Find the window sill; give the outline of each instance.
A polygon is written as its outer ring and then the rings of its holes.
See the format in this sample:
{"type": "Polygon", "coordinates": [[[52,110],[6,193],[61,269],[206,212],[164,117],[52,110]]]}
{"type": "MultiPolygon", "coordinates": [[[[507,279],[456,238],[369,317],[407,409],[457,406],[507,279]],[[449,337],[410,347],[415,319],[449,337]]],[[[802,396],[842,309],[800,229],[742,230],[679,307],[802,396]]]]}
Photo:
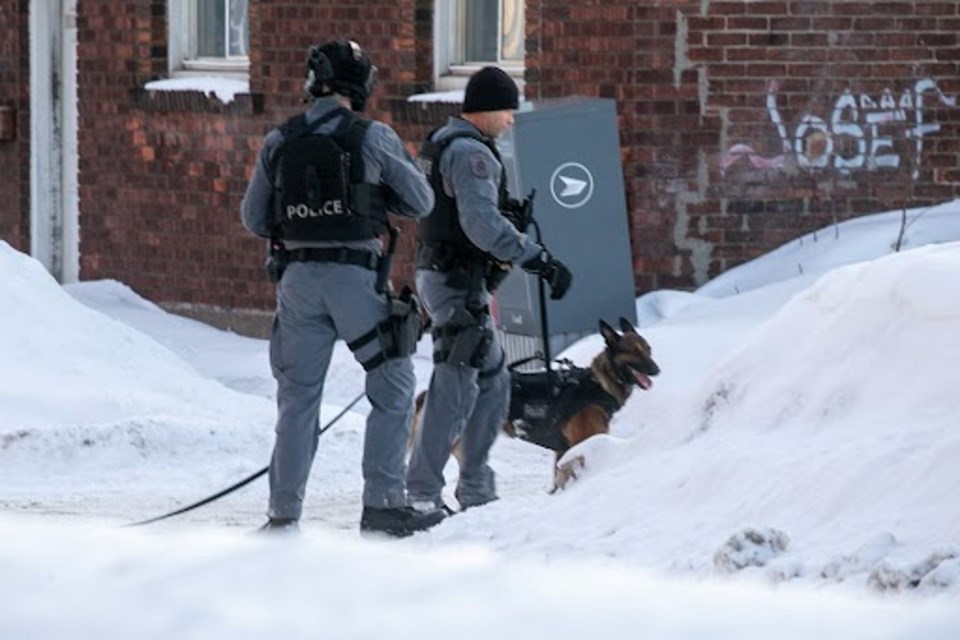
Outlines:
{"type": "MultiPolygon", "coordinates": [[[[447,73],[436,78],[435,83],[435,87],[436,91],[453,91],[465,89],[467,83],[471,75],[489,64],[483,63],[477,63],[475,64],[451,65],[447,73]]],[[[522,94],[524,86],[524,67],[515,65],[501,65],[501,68],[509,74],[514,80],[522,94]]]]}
{"type": "Polygon", "coordinates": [[[174,75],[197,73],[207,75],[220,75],[231,76],[238,75],[249,76],[249,70],[250,64],[248,58],[198,58],[200,59],[182,60],[180,69],[174,70],[174,75]]]}
{"type": "Polygon", "coordinates": [[[177,79],[182,78],[220,78],[249,83],[249,72],[246,68],[241,70],[227,69],[205,69],[196,68],[192,69],[183,69],[175,70],[170,73],[171,78],[177,79]]]}

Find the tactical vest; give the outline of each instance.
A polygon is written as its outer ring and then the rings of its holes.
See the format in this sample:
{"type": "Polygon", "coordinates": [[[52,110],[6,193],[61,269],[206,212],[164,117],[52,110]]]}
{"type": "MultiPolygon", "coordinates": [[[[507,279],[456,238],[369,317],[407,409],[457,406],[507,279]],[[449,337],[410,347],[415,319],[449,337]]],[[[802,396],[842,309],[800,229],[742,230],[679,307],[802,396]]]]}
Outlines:
{"type": "Polygon", "coordinates": [[[280,128],[283,139],[270,160],[274,191],[274,231],[279,239],[287,241],[344,241],[372,239],[386,231],[386,213],[381,186],[364,182],[365,168],[362,152],[362,144],[371,122],[357,116],[345,108],[337,108],[310,125],[304,113],[285,122],[280,128]],[[332,133],[316,133],[317,128],[339,114],[341,122],[332,133]]]}
{"type": "Polygon", "coordinates": [[[441,271],[447,271],[453,268],[466,266],[467,261],[475,260],[486,263],[490,257],[474,245],[467,237],[460,224],[457,205],[454,198],[446,194],[440,169],[440,156],[455,139],[469,137],[484,144],[493,154],[501,166],[498,199],[498,208],[503,209],[508,199],[505,170],[498,150],[492,139],[472,131],[458,131],[436,142],[432,141],[436,128],[427,137],[420,150],[420,163],[435,194],[435,205],[430,215],[419,222],[419,241],[422,249],[418,251],[417,268],[430,268],[441,271]]]}
{"type": "Polygon", "coordinates": [[[530,358],[510,364],[511,392],[508,419],[521,439],[562,454],[570,447],[562,432],[562,425],[575,414],[588,405],[597,405],[610,417],[621,408],[620,403],[603,389],[592,377],[590,369],[572,366],[553,370],[550,375],[543,371],[520,371],[515,368],[530,358]]]}

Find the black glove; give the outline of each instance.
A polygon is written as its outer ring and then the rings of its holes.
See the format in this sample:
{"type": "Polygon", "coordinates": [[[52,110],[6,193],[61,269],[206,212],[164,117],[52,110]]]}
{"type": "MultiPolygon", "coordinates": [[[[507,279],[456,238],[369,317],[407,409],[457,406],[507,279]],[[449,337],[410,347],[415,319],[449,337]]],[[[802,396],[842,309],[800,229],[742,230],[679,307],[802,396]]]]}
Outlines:
{"type": "Polygon", "coordinates": [[[554,300],[558,300],[564,297],[572,281],[572,274],[568,268],[558,260],[552,257],[546,250],[542,250],[538,255],[521,264],[522,268],[529,273],[535,274],[550,286],[551,291],[550,298],[554,300]]]}

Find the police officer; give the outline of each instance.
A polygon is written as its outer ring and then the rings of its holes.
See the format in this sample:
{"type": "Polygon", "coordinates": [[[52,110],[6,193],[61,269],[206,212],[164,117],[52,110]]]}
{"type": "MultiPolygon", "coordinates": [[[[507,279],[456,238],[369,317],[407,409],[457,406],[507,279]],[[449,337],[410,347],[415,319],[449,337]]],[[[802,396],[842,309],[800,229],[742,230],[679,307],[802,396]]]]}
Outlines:
{"type": "Polygon", "coordinates": [[[342,337],[366,371],[365,389],[372,408],[367,420],[362,465],[364,484],[360,529],[401,536],[433,526],[446,515],[442,510],[424,513],[408,507],[405,492],[405,456],[411,421],[415,381],[411,357],[420,329],[415,297],[394,298],[385,292],[386,267],[380,235],[388,229],[387,212],[414,219],[428,215],[435,198],[420,168],[408,154],[396,133],[387,124],[358,117],[374,86],[376,70],[365,53],[354,41],[336,41],[310,48],[305,93],[313,102],[310,108],[266,136],[240,209],[243,223],[249,231],[271,241],[270,269],[277,284],[277,308],[270,341],[271,368],[278,385],[276,439],[269,467],[270,496],[266,530],[297,530],[307,481],[318,442],[319,412],[324,382],[335,341],[342,337]]]}
{"type": "Polygon", "coordinates": [[[507,414],[509,399],[509,376],[490,314],[491,287],[513,262],[544,280],[551,288],[552,299],[562,298],[571,282],[570,270],[508,220],[510,206],[504,169],[494,140],[513,124],[513,112],[518,106],[519,91],[511,77],[497,67],[485,67],[469,78],[461,113],[430,134],[420,153],[437,200],[432,214],[420,222],[415,276],[418,293],[432,321],[435,364],[408,470],[407,485],[412,505],[425,510],[444,506],[440,495],[444,484],[443,470],[458,436],[463,453],[455,495],[462,509],[482,505],[497,498],[493,471],[488,464],[488,453],[507,414]]]}

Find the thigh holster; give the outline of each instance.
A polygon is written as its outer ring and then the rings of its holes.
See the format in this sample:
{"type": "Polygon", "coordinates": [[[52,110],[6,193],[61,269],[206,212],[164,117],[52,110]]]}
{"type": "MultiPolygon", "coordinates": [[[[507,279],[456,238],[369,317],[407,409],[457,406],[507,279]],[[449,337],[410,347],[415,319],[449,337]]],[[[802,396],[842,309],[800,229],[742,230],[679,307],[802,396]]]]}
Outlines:
{"type": "Polygon", "coordinates": [[[419,300],[409,287],[404,287],[399,296],[388,296],[389,306],[388,317],[371,330],[346,344],[354,353],[374,340],[378,340],[380,351],[361,363],[365,371],[370,371],[389,359],[411,356],[416,350],[416,346],[423,332],[423,326],[421,321],[419,300]]]}
{"type": "Polygon", "coordinates": [[[479,369],[485,360],[493,341],[493,331],[486,326],[487,312],[485,308],[474,314],[465,309],[458,309],[449,322],[432,330],[434,344],[434,364],[445,363],[457,366],[466,366],[479,369]]]}

